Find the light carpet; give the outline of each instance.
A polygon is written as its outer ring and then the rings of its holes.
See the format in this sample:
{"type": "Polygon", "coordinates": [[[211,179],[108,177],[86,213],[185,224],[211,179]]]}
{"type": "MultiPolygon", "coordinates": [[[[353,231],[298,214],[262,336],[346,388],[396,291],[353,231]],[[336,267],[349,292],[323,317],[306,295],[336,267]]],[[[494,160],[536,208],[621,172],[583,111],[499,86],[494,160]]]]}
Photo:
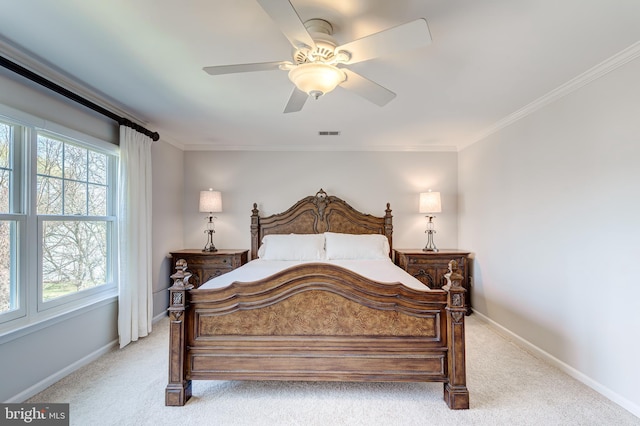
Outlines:
{"type": "Polygon", "coordinates": [[[496,333],[476,316],[466,317],[467,361],[467,383],[470,394],[470,410],[448,410],[442,395],[442,383],[374,383],[193,381],[193,398],[183,407],[164,407],[164,397],[168,368],[168,318],[156,323],[151,335],[122,349],[115,349],[89,365],[78,370],[26,402],[70,403],[70,417],[72,425],[270,425],[557,425],[640,425],[640,419],[583,384],[533,356],[496,333]]]}

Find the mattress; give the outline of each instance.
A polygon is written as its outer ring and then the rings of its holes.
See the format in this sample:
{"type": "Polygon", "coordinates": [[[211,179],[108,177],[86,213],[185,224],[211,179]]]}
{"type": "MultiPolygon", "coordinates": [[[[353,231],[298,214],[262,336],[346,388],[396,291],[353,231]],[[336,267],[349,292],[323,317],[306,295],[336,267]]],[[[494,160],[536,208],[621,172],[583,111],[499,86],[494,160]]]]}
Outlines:
{"type": "Polygon", "coordinates": [[[350,270],[368,279],[383,283],[400,283],[412,289],[422,291],[430,291],[428,287],[402,269],[395,265],[390,259],[372,260],[334,260],[312,261],[270,260],[255,259],[240,267],[218,277],[212,279],[201,285],[198,289],[213,289],[226,287],[234,282],[250,282],[265,278],[285,269],[305,263],[323,263],[336,265],[350,270]]]}

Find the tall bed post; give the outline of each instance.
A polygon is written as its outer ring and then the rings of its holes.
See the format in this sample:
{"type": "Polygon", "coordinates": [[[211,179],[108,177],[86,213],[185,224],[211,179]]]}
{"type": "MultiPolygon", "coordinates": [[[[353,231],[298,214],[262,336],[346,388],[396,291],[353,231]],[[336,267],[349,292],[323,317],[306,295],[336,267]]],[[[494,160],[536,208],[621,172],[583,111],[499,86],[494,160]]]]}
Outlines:
{"type": "Polygon", "coordinates": [[[259,211],[257,207],[257,203],[254,203],[253,206],[251,218],[251,247],[250,260],[253,260],[257,258],[257,251],[260,244],[259,237],[259,211]]]}
{"type": "Polygon", "coordinates": [[[464,321],[466,310],[464,303],[464,294],[466,290],[461,285],[463,278],[456,261],[452,260],[449,264],[449,273],[445,275],[448,283],[443,289],[447,292],[447,326],[448,364],[448,382],[444,384],[444,398],[450,409],[469,409],[469,394],[466,384],[465,353],[465,340],[464,321]]]}
{"type": "MultiPolygon", "coordinates": [[[[392,220],[393,217],[391,213],[392,211],[390,207],[390,203],[387,203],[385,212],[384,221],[384,235],[388,238],[390,247],[393,247],[392,240],[393,229],[392,220]]],[[[390,256],[392,256],[393,251],[390,249],[390,256]]]]}
{"type": "Polygon", "coordinates": [[[188,291],[194,287],[189,282],[192,273],[186,272],[187,264],[184,259],[179,259],[176,263],[176,271],[171,277],[174,281],[173,286],[169,288],[170,294],[169,316],[170,326],[169,359],[169,381],[166,388],[165,395],[165,405],[170,406],[183,406],[192,395],[191,386],[191,380],[186,380],[186,341],[185,310],[188,304],[188,291]]]}

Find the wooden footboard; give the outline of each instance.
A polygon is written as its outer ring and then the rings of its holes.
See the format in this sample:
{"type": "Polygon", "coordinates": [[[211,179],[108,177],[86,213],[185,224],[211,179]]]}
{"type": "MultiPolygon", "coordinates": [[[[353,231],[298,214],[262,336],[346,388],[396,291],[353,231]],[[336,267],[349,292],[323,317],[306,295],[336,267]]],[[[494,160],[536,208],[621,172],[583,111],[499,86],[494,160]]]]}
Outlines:
{"type": "Polygon", "coordinates": [[[166,405],[184,405],[191,395],[191,380],[300,380],[323,381],[435,381],[444,383],[444,399],[452,410],[468,408],[469,400],[466,386],[464,332],[464,289],[455,262],[450,263],[449,285],[441,290],[416,291],[399,284],[384,284],[370,281],[348,270],[329,264],[306,264],[291,268],[266,279],[250,283],[235,283],[219,290],[191,289],[185,261],[178,261],[173,285],[170,290],[170,343],[169,382],[166,389],[166,405]]]}

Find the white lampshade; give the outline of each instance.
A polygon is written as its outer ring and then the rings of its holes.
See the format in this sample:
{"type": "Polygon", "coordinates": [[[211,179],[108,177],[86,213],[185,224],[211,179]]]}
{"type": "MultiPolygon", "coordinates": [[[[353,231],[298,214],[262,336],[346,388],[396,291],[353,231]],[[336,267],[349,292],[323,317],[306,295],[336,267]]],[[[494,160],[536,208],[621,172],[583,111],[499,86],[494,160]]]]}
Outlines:
{"type": "Polygon", "coordinates": [[[441,200],[439,192],[430,192],[422,193],[420,194],[420,198],[419,213],[441,213],[441,200]]]}
{"type": "Polygon", "coordinates": [[[199,212],[207,212],[211,213],[216,212],[222,212],[221,192],[217,191],[213,191],[210,187],[210,189],[206,191],[200,191],[199,208],[199,212]]]}
{"type": "Polygon", "coordinates": [[[334,66],[322,63],[303,63],[290,70],[288,75],[290,80],[295,84],[298,89],[317,99],[318,97],[330,92],[338,85],[346,80],[346,74],[341,70],[334,66]]]}

